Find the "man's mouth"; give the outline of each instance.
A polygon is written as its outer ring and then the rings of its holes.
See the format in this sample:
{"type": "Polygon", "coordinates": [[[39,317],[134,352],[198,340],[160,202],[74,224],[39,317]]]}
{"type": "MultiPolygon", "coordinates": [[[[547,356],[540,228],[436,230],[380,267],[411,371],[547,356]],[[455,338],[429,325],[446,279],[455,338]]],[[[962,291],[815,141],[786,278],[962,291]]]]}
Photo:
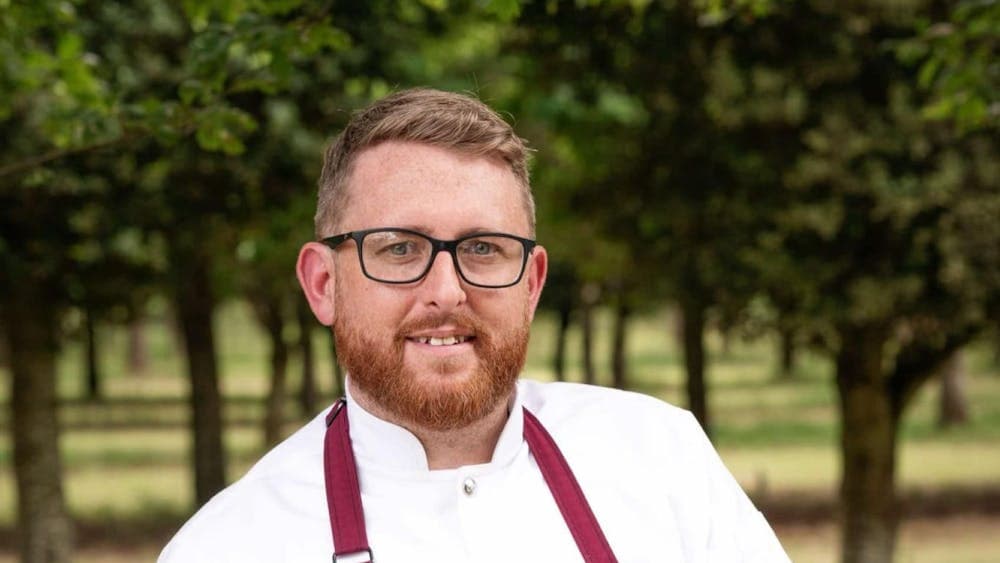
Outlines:
{"type": "Polygon", "coordinates": [[[462,336],[430,337],[418,336],[410,337],[410,339],[416,342],[433,346],[449,346],[464,343],[472,340],[471,336],[460,335],[462,336]]]}

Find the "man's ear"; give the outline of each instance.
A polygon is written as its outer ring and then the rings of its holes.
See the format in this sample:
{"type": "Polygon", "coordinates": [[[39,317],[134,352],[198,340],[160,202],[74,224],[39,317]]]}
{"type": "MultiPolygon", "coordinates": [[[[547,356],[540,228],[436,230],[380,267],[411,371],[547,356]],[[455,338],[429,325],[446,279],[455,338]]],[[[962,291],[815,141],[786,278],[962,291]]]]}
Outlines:
{"type": "Polygon", "coordinates": [[[335,282],[335,266],[332,254],[326,246],[317,242],[308,242],[301,248],[296,265],[296,274],[310,307],[318,321],[325,326],[332,326],[335,316],[334,298],[335,282]]]}
{"type": "Polygon", "coordinates": [[[526,272],[530,303],[530,309],[533,316],[538,304],[543,288],[547,272],[547,253],[543,246],[536,246],[530,256],[526,265],[526,272]]]}

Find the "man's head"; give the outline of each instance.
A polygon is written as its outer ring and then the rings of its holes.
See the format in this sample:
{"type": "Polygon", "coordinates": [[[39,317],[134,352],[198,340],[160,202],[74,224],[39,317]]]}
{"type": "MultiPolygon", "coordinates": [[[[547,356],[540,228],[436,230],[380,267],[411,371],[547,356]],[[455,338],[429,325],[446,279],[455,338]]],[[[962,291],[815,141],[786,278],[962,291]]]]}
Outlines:
{"type": "Polygon", "coordinates": [[[475,423],[508,399],[524,361],[530,324],[547,271],[545,249],[533,245],[534,219],[522,142],[505,122],[481,103],[466,96],[427,90],[396,93],[358,114],[326,153],[316,226],[320,238],[343,235],[326,243],[307,243],[301,251],[296,271],[318,320],[334,327],[339,357],[351,377],[352,388],[398,422],[442,431],[475,423]]]}
{"type": "Polygon", "coordinates": [[[530,236],[534,236],[535,208],[530,186],[525,143],[499,115],[480,101],[464,95],[428,89],[411,89],[398,92],[381,99],[354,116],[338,137],[327,148],[320,180],[315,226],[317,238],[321,238],[340,231],[339,222],[352,194],[346,187],[357,156],[366,149],[387,141],[408,141],[447,149],[463,154],[497,160],[506,164],[522,188],[525,209],[530,222],[530,236]]]}

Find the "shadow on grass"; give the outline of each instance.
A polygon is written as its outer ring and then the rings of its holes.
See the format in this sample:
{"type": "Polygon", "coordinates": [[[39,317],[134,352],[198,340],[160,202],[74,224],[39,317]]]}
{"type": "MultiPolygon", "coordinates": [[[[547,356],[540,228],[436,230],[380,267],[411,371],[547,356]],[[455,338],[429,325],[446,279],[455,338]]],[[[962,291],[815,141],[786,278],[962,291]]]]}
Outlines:
{"type": "MultiPolygon", "coordinates": [[[[168,508],[151,505],[143,515],[127,519],[108,516],[76,520],[77,546],[81,548],[112,546],[118,549],[164,545],[189,516],[168,508]]],[[[1000,484],[982,487],[961,487],[909,489],[902,494],[902,519],[928,519],[975,515],[994,517],[1000,516],[1000,484]]],[[[815,493],[783,492],[779,494],[757,495],[752,499],[773,525],[824,524],[835,522],[839,510],[835,497],[815,493]]],[[[17,531],[8,526],[0,527],[0,554],[13,554],[17,548],[17,531]]]]}
{"type": "MultiPolygon", "coordinates": [[[[900,512],[902,519],[939,518],[968,515],[1000,516],[1000,484],[984,486],[954,486],[938,488],[910,488],[901,493],[900,512]]],[[[751,495],[754,502],[772,524],[814,524],[823,523],[836,519],[839,511],[839,504],[833,496],[809,492],[788,491],[766,495],[751,495]]]]}

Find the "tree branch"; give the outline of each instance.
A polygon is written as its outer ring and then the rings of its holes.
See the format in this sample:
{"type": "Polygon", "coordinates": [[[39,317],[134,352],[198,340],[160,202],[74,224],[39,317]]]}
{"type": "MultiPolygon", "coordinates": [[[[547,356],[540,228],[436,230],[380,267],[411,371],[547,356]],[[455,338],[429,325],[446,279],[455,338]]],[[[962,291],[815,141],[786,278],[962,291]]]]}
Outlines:
{"type": "Polygon", "coordinates": [[[32,158],[0,166],[0,178],[29,171],[50,162],[71,156],[105,148],[137,139],[135,135],[126,134],[114,138],[106,139],[80,146],[70,148],[54,150],[32,158]]]}
{"type": "Polygon", "coordinates": [[[897,357],[895,367],[890,375],[887,383],[896,414],[900,415],[921,385],[938,373],[945,361],[961,348],[968,344],[983,328],[980,324],[970,324],[947,334],[942,338],[932,342],[925,338],[917,338],[902,348],[897,357]]]}

